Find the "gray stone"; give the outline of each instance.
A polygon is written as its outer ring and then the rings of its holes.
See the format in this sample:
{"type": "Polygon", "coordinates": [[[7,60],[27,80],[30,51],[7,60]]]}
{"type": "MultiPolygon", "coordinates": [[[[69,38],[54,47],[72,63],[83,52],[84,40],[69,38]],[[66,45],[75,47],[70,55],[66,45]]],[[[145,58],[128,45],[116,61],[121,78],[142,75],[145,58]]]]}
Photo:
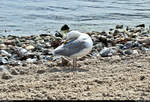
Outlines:
{"type": "Polygon", "coordinates": [[[99,51],[104,48],[103,42],[102,44],[101,42],[97,44],[93,47],[99,51]]]}
{"type": "Polygon", "coordinates": [[[0,71],[7,72],[8,72],[8,68],[5,66],[1,65],[0,67],[0,71]]]}
{"type": "Polygon", "coordinates": [[[150,50],[150,48],[142,47],[140,49],[145,52],[150,50]]]}
{"type": "Polygon", "coordinates": [[[5,50],[0,50],[0,53],[1,55],[11,57],[11,54],[9,53],[5,50]]]}
{"type": "Polygon", "coordinates": [[[39,43],[35,45],[35,49],[38,50],[42,51],[44,49],[42,44],[39,43]]]}
{"type": "Polygon", "coordinates": [[[16,60],[10,59],[9,61],[9,65],[15,66],[22,65],[22,62],[20,60],[16,60]]]}
{"type": "Polygon", "coordinates": [[[16,69],[12,68],[13,69],[10,69],[11,74],[14,75],[18,75],[19,73],[16,69]]]}
{"type": "Polygon", "coordinates": [[[133,44],[133,47],[141,47],[143,45],[141,44],[137,41],[136,40],[133,44]]]}
{"type": "Polygon", "coordinates": [[[7,46],[4,44],[0,44],[0,49],[7,49],[7,46]]]}
{"type": "Polygon", "coordinates": [[[38,70],[37,73],[42,74],[46,72],[45,70],[38,70]]]}
{"type": "Polygon", "coordinates": [[[26,55],[27,51],[27,50],[21,47],[17,47],[17,55],[18,53],[19,57],[22,57],[26,55]]]}
{"type": "Polygon", "coordinates": [[[143,27],[144,29],[145,25],[146,24],[140,24],[135,27],[143,27]]]}
{"type": "Polygon", "coordinates": [[[6,79],[7,80],[12,78],[12,75],[10,73],[6,72],[5,71],[2,75],[2,79],[6,79]]]}
{"type": "Polygon", "coordinates": [[[0,57],[0,65],[7,64],[8,62],[8,58],[4,57],[0,57]]]}
{"type": "Polygon", "coordinates": [[[42,52],[43,55],[52,55],[51,51],[47,49],[44,49],[42,52]]]}
{"type": "Polygon", "coordinates": [[[116,25],[116,29],[123,29],[123,25],[116,25]]]}
{"type": "Polygon", "coordinates": [[[43,59],[46,60],[52,61],[53,59],[53,57],[51,56],[43,56],[43,59]]]}
{"type": "Polygon", "coordinates": [[[133,42],[132,41],[128,41],[124,46],[123,49],[128,49],[133,47],[133,42]]]}
{"type": "Polygon", "coordinates": [[[26,62],[29,63],[33,63],[37,61],[37,59],[33,59],[30,58],[26,59],[26,62]]]}
{"type": "Polygon", "coordinates": [[[122,44],[116,44],[116,47],[117,45],[119,49],[123,49],[124,47],[124,45],[122,44]]]}
{"type": "Polygon", "coordinates": [[[129,55],[133,54],[133,51],[131,50],[127,50],[123,51],[124,53],[125,54],[129,55]]]}
{"type": "Polygon", "coordinates": [[[138,55],[139,54],[137,50],[133,50],[133,54],[136,55],[138,55]]]}
{"type": "Polygon", "coordinates": [[[112,55],[111,50],[110,48],[103,47],[105,48],[100,51],[100,55],[103,57],[111,56],[112,55]]]}

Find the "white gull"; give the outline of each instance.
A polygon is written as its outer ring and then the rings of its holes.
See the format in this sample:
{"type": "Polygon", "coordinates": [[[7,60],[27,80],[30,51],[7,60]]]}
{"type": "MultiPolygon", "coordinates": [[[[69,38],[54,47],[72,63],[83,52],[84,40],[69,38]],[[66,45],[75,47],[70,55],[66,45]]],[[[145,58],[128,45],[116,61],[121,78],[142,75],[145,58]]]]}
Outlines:
{"type": "Polygon", "coordinates": [[[60,56],[64,56],[68,57],[73,58],[73,68],[77,66],[77,61],[76,63],[77,57],[82,57],[86,55],[91,51],[93,46],[93,42],[91,38],[88,34],[79,32],[80,31],[69,31],[71,32],[67,33],[66,38],[66,43],[64,43],[56,48],[53,52],[53,55],[60,56]]]}

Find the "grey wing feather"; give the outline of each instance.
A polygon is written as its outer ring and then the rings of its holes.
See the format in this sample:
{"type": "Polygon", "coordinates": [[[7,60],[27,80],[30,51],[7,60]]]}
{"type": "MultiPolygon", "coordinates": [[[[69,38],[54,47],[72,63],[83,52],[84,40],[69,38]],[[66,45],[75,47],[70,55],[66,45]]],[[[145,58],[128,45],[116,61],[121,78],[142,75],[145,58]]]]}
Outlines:
{"type": "Polygon", "coordinates": [[[83,41],[75,40],[70,42],[69,42],[60,49],[56,50],[55,53],[57,55],[61,55],[70,57],[72,55],[81,51],[85,48],[87,48],[87,46],[85,42],[83,41]]]}

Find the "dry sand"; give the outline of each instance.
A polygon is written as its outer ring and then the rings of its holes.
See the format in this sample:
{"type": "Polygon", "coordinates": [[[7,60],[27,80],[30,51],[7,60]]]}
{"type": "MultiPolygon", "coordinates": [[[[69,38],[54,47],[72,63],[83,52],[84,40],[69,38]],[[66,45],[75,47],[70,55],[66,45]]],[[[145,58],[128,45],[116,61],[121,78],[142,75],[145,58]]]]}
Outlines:
{"type": "MultiPolygon", "coordinates": [[[[12,75],[12,78],[8,79],[0,79],[0,99],[3,100],[7,99],[10,100],[26,100],[37,99],[41,100],[46,99],[51,100],[49,99],[60,100],[117,100],[150,100],[150,51],[146,54],[134,55],[130,56],[126,56],[119,57],[118,55],[110,57],[86,57],[79,60],[78,63],[81,65],[75,70],[71,70],[71,66],[61,66],[59,61],[50,62],[45,62],[44,64],[40,64],[40,62],[36,64],[29,64],[26,66],[9,66],[9,71],[12,75]]],[[[0,72],[1,77],[4,72],[0,72]]]]}

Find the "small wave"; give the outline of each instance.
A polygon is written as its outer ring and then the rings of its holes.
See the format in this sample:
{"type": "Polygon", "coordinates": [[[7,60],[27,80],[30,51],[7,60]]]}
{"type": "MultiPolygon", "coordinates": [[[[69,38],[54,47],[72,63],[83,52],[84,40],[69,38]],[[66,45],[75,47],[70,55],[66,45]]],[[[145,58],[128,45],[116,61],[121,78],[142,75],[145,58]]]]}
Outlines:
{"type": "Polygon", "coordinates": [[[51,15],[53,14],[45,15],[33,14],[29,14],[31,15],[28,15],[27,19],[28,17],[30,20],[30,16],[33,20],[33,17],[35,19],[39,18],[53,20],[73,20],[73,18],[71,17],[66,16],[64,15],[65,16],[61,15],[51,15]]]}
{"type": "Polygon", "coordinates": [[[104,2],[104,0],[80,0],[78,1],[90,2],[104,2]]]}
{"type": "Polygon", "coordinates": [[[47,6],[52,9],[56,9],[69,10],[76,10],[76,8],[65,7],[59,6],[47,6]]]}
{"type": "Polygon", "coordinates": [[[28,10],[43,10],[41,11],[47,10],[54,11],[56,10],[49,8],[51,7],[41,7],[29,6],[25,6],[25,9],[28,10]]]}
{"type": "Polygon", "coordinates": [[[122,13],[109,13],[111,14],[107,14],[112,17],[117,17],[122,19],[126,19],[133,18],[131,19],[138,18],[150,18],[150,15],[143,14],[139,13],[130,14],[122,13]]]}
{"type": "Polygon", "coordinates": [[[150,9],[134,9],[132,10],[141,11],[150,11],[150,9]]]}

